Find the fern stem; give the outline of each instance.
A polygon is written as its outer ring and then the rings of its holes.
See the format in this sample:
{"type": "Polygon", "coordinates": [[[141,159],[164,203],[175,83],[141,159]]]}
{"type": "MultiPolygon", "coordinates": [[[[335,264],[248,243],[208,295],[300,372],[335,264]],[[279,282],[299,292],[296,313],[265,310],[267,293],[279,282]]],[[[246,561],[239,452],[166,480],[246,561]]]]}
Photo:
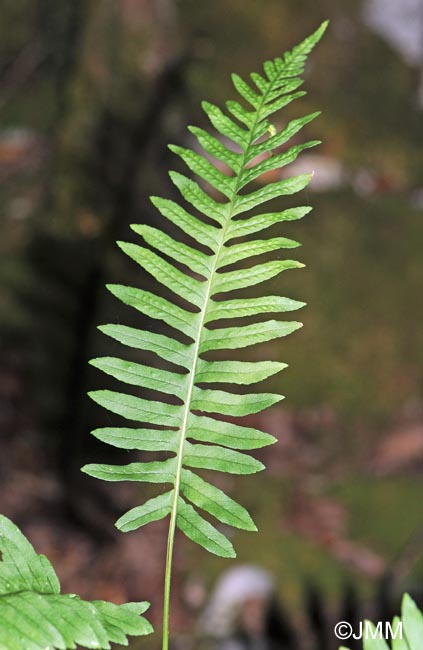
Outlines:
{"type": "Polygon", "coordinates": [[[169,625],[170,603],[171,579],[172,570],[173,550],[176,521],[176,516],[172,511],[171,520],[169,530],[166,555],[165,577],[164,594],[163,617],[163,631],[162,650],[168,650],[169,634],[169,625]]]}
{"type": "MultiPolygon", "coordinates": [[[[173,558],[173,552],[178,506],[178,501],[180,490],[180,482],[183,454],[183,449],[186,436],[186,432],[191,403],[191,398],[194,385],[194,381],[203,327],[211,291],[212,282],[218,261],[220,252],[224,242],[227,226],[222,231],[222,237],[217,251],[215,255],[215,261],[209,277],[207,289],[205,296],[204,306],[201,314],[195,346],[193,354],[193,362],[187,395],[186,404],[177,457],[178,459],[173,498],[167,545],[165,573],[164,599],[163,614],[163,635],[162,650],[168,650],[171,578],[173,558]]],[[[229,216],[227,224],[231,220],[229,216]]]]}
{"type": "Polygon", "coordinates": [[[243,155],[243,160],[234,191],[228,203],[228,213],[225,225],[222,229],[221,239],[215,254],[213,267],[210,272],[203,308],[199,322],[198,333],[193,354],[193,362],[187,395],[186,404],[178,452],[178,461],[168,535],[166,557],[164,589],[163,622],[163,629],[162,650],[168,650],[169,644],[169,626],[170,606],[171,578],[173,559],[173,552],[177,515],[184,442],[186,437],[187,424],[191,406],[191,397],[194,386],[195,375],[201,341],[201,334],[203,329],[215,273],[218,265],[222,249],[224,245],[228,226],[231,221],[235,198],[236,198],[245,168],[248,152],[255,139],[255,129],[261,118],[261,111],[270,93],[273,89],[273,83],[262,96],[260,104],[257,109],[255,121],[251,129],[251,136],[243,155]]]}

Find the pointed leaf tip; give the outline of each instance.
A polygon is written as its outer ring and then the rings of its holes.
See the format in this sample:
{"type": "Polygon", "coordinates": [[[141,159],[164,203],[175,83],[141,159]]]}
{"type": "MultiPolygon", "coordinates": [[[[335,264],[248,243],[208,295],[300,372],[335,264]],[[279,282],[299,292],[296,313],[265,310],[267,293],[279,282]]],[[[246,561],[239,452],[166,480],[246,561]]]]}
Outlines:
{"type": "Polygon", "coordinates": [[[312,37],[316,38],[315,39],[316,44],[322,37],[326,31],[330,22],[329,20],[324,20],[321,24],[317,29],[312,36],[312,37]]]}

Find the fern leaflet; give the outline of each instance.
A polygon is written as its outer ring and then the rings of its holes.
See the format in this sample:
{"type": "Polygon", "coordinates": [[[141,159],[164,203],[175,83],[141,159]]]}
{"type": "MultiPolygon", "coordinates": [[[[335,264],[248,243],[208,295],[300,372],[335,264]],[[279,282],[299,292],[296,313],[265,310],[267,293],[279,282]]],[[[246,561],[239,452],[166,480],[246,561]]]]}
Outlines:
{"type": "Polygon", "coordinates": [[[59,580],[51,564],[45,556],[36,554],[32,546],[17,527],[7,518],[0,514],[0,550],[2,557],[0,564],[0,650],[63,650],[79,646],[98,649],[110,649],[110,642],[128,645],[127,635],[145,635],[153,632],[150,623],[140,615],[148,609],[150,603],[140,602],[117,605],[104,601],[85,601],[73,594],[61,595],[59,580]]]}

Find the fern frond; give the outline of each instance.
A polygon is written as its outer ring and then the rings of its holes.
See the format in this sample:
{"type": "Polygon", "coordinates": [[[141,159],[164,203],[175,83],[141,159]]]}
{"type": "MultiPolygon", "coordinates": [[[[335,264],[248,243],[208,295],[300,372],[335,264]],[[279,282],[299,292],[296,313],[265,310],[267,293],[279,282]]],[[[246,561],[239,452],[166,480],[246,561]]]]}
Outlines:
{"type": "Polygon", "coordinates": [[[299,192],[308,185],[312,174],[296,176],[256,187],[250,187],[258,177],[292,163],[302,151],[320,143],[315,140],[289,147],[285,152],[272,154],[319,114],[315,113],[293,120],[278,132],[269,120],[273,114],[305,93],[298,90],[306,58],[326,30],[326,22],[316,32],[282,58],[266,62],[262,74],[252,74],[250,83],[233,74],[233,82],[242,102],[228,101],[224,110],[206,101],[202,106],[216,132],[212,134],[194,126],[189,128],[205,154],[172,144],[170,148],[197,178],[193,179],[178,172],[169,173],[185,204],[154,196],[151,201],[163,217],[190,239],[189,245],[151,226],[136,225],[131,228],[142,238],[138,244],[119,242],[120,249],[171,293],[171,299],[134,287],[112,285],[107,288],[121,301],[150,318],[163,321],[174,334],[160,334],[119,325],[107,325],[100,328],[107,335],[129,347],[150,352],[175,365],[172,371],[110,357],[92,360],[95,367],[129,386],[156,391],[156,400],[108,390],[90,392],[93,401],[126,419],[140,423],[140,428],[103,428],[92,432],[98,438],[119,448],[170,453],[167,459],[118,465],[87,465],[82,470],[92,476],[111,481],[124,480],[168,484],[166,491],[124,514],[116,524],[124,532],[170,515],[170,548],[175,528],[213,553],[230,558],[235,555],[231,542],[199,512],[215,517],[218,522],[246,530],[256,530],[246,509],[197,474],[197,470],[209,469],[237,474],[253,474],[264,466],[246,452],[274,443],[275,439],[265,432],[225,421],[226,415],[235,418],[262,411],[283,398],[272,393],[232,392],[231,385],[247,387],[281,371],[286,364],[269,361],[215,360],[212,353],[222,350],[238,350],[288,335],[302,326],[301,322],[276,320],[270,316],[300,309],[304,303],[276,295],[239,298],[235,293],[273,279],[285,270],[302,268],[303,263],[292,259],[262,261],[261,256],[272,251],[293,250],[300,244],[284,237],[250,238],[274,225],[304,217],[312,209],[306,206],[252,215],[245,214],[279,197],[299,192]],[[262,321],[237,324],[237,319],[260,316],[262,321]],[[223,173],[215,161],[224,162],[231,173],[223,173]]]}
{"type": "Polygon", "coordinates": [[[110,643],[128,644],[127,635],[141,636],[153,632],[150,623],[140,615],[148,609],[150,603],[142,602],[117,605],[103,601],[85,601],[73,594],[61,595],[59,581],[52,565],[45,556],[36,554],[32,546],[22,533],[9,519],[0,515],[0,550],[2,557],[0,564],[0,650],[58,650],[73,649],[77,645],[89,648],[110,649],[110,643]]]}

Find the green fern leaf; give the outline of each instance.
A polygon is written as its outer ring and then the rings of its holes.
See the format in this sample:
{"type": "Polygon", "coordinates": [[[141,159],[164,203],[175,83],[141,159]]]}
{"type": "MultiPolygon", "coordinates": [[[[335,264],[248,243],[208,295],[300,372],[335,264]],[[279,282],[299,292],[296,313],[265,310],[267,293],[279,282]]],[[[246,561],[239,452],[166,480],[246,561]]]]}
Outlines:
{"type": "Polygon", "coordinates": [[[365,621],[365,625],[366,635],[363,642],[363,650],[389,650],[389,646],[379,631],[370,621],[365,621]]]}
{"type": "MultiPolygon", "coordinates": [[[[395,638],[392,639],[392,650],[411,650],[407,643],[403,629],[403,634],[399,635],[400,634],[395,634],[395,638]]],[[[398,625],[402,622],[399,616],[393,617],[392,628],[394,632],[399,629],[398,625]]]]}
{"type": "Polygon", "coordinates": [[[107,287],[119,300],[150,318],[162,321],[169,329],[168,335],[117,325],[101,326],[101,331],[128,347],[151,352],[174,365],[173,371],[108,357],[92,360],[93,366],[127,385],[157,392],[157,400],[109,390],[94,391],[89,395],[104,408],[139,424],[140,428],[100,428],[92,433],[102,441],[120,448],[167,453],[170,457],[150,462],[132,462],[126,465],[87,465],[82,470],[92,476],[111,481],[124,480],[168,484],[166,491],[124,514],[117,522],[118,529],[129,531],[170,514],[170,556],[175,528],[213,553],[226,557],[235,556],[231,542],[202,515],[211,516],[220,523],[247,530],[257,529],[246,509],[196,473],[198,469],[249,475],[263,469],[263,465],[247,453],[276,441],[268,433],[224,420],[259,412],[282,400],[280,395],[250,392],[247,388],[286,368],[286,364],[270,361],[218,360],[212,357],[216,351],[239,350],[285,336],[301,327],[301,322],[275,320],[269,316],[297,310],[305,303],[274,295],[242,298],[235,293],[268,281],[288,270],[304,267],[300,261],[288,259],[262,260],[265,253],[297,248],[298,242],[282,237],[254,239],[250,237],[282,222],[303,218],[311,207],[296,207],[277,212],[248,213],[275,199],[301,191],[310,182],[311,174],[291,177],[258,187],[250,186],[258,177],[292,163],[302,151],[320,143],[316,140],[289,147],[285,152],[272,154],[319,114],[314,113],[291,121],[278,132],[268,118],[305,92],[298,90],[306,58],[326,30],[326,22],[315,33],[281,58],[266,62],[262,74],[251,74],[252,84],[233,74],[232,81],[242,100],[226,102],[226,111],[206,101],[202,106],[216,132],[212,134],[195,126],[189,129],[207,156],[178,145],[169,147],[183,161],[195,179],[173,171],[169,173],[185,204],[152,196],[152,204],[182,235],[174,238],[159,229],[144,225],[131,226],[142,240],[137,244],[118,242],[120,248],[174,297],[169,298],[136,288],[114,285],[107,287]],[[260,317],[260,322],[236,324],[239,318],[260,317]],[[224,162],[227,174],[215,161],[224,162]],[[190,243],[179,241],[186,234],[190,243]],[[232,386],[243,387],[240,393],[232,386]]]}
{"type": "Polygon", "coordinates": [[[0,650],[58,650],[73,649],[77,645],[89,648],[106,649],[111,648],[110,643],[128,644],[127,635],[141,636],[153,632],[150,623],[140,615],[148,609],[149,604],[145,602],[117,605],[103,601],[85,601],[73,594],[61,595],[59,581],[52,566],[45,556],[36,554],[32,546],[17,527],[7,518],[0,514],[0,550],[2,557],[0,564],[0,650]]]}
{"type": "Polygon", "coordinates": [[[405,594],[402,601],[402,610],[401,610],[405,636],[410,650],[416,650],[419,648],[423,638],[423,614],[419,609],[411,597],[407,594],[405,594]]]}

